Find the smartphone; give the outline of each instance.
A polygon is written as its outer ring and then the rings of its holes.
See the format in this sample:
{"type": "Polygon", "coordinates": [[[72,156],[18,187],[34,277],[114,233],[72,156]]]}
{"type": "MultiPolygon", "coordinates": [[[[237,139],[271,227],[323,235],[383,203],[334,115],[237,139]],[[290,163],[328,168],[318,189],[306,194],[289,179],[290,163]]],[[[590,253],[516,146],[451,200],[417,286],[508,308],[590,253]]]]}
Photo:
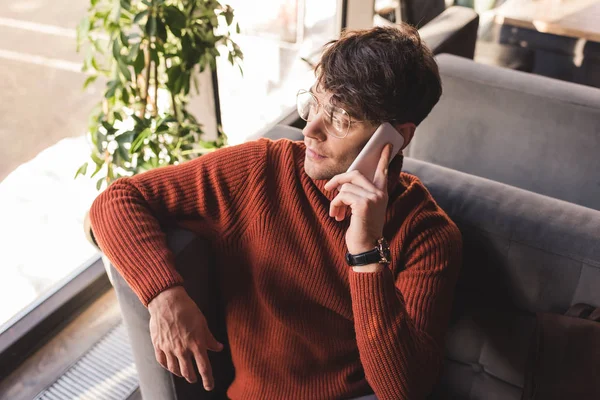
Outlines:
{"type": "Polygon", "coordinates": [[[404,142],[403,136],[389,123],[385,122],[379,126],[375,132],[349,168],[347,172],[357,170],[373,183],[377,166],[383,149],[387,143],[391,143],[393,147],[390,159],[390,162],[403,146],[404,142]]]}

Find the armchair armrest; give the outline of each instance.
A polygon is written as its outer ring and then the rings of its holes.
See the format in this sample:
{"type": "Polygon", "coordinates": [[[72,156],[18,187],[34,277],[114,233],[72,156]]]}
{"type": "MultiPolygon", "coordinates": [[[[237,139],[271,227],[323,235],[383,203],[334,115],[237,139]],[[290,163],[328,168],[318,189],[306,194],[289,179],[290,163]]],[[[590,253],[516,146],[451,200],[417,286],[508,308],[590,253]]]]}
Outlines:
{"type": "MultiPolygon", "coordinates": [[[[113,265],[104,256],[103,261],[116,292],[123,319],[128,332],[140,383],[140,388],[144,400],[166,400],[189,399],[205,400],[226,398],[225,393],[233,378],[233,368],[228,347],[219,353],[209,353],[215,379],[215,389],[209,393],[205,391],[201,383],[191,384],[167,371],[157,362],[149,330],[150,314],[113,265]]],[[[220,342],[226,344],[227,340],[223,314],[219,312],[218,295],[214,290],[218,285],[214,284],[216,277],[214,270],[214,259],[211,253],[209,243],[188,231],[176,229],[168,232],[167,237],[169,245],[175,256],[177,270],[184,277],[184,286],[187,292],[203,312],[214,335],[220,342]]]]}

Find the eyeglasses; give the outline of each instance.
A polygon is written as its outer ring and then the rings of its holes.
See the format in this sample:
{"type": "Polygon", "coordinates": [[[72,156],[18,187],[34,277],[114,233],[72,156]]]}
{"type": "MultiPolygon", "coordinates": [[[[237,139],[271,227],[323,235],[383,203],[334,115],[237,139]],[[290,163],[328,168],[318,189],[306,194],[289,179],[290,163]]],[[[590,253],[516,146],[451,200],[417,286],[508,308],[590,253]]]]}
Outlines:
{"type": "Polygon", "coordinates": [[[304,90],[299,90],[297,94],[297,109],[301,118],[310,123],[317,114],[323,109],[324,115],[325,129],[328,134],[337,138],[343,138],[347,136],[352,124],[363,121],[353,120],[347,112],[341,108],[330,104],[322,105],[311,91],[304,90]]]}

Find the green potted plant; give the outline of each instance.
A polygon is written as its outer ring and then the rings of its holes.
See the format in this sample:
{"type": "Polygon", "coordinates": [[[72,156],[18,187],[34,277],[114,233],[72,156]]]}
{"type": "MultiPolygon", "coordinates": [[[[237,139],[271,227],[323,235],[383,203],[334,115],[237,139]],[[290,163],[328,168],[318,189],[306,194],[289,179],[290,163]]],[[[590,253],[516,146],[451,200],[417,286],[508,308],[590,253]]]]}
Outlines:
{"type": "MultiPolygon", "coordinates": [[[[96,186],[98,191],[117,178],[134,174],[164,165],[177,164],[226,145],[226,137],[219,127],[216,141],[203,140],[203,126],[186,108],[192,83],[199,93],[197,75],[208,67],[214,70],[216,57],[221,55],[219,49],[223,49],[231,63],[241,68],[242,52],[231,36],[234,15],[231,6],[222,5],[216,0],[90,0],[89,11],[77,28],[77,48],[88,44],[82,69],[90,75],[84,83],[84,89],[99,77],[106,77],[106,88],[103,98],[91,114],[88,133],[93,145],[90,156],[94,171],[88,171],[88,162],[84,163],[75,174],[98,178],[96,186]]],[[[235,29],[239,34],[239,25],[235,23],[235,29]]]]}

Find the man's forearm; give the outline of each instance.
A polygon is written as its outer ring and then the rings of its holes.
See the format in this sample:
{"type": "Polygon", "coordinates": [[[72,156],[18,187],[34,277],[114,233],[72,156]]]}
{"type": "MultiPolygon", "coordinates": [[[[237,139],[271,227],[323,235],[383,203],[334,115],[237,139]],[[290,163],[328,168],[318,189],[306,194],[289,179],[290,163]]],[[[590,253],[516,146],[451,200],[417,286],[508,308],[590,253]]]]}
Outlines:
{"type": "Polygon", "coordinates": [[[416,328],[405,306],[403,297],[396,289],[391,271],[385,267],[374,264],[379,270],[369,274],[351,272],[350,281],[352,303],[358,347],[361,360],[368,381],[379,399],[421,399],[429,388],[435,376],[441,354],[431,337],[416,328]]]}

